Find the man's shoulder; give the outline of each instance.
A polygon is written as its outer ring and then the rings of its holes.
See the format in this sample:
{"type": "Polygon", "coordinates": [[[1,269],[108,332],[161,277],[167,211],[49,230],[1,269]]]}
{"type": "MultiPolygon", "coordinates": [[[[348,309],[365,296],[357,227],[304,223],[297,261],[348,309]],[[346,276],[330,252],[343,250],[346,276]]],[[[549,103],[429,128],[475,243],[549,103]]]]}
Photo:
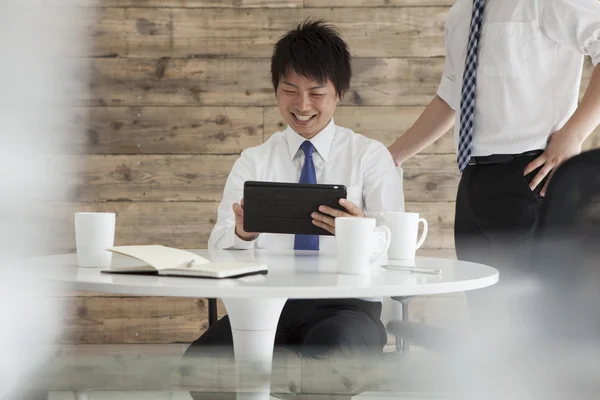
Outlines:
{"type": "Polygon", "coordinates": [[[242,151],[243,156],[255,157],[259,157],[269,151],[274,147],[278,146],[285,143],[285,131],[273,133],[265,142],[256,146],[250,147],[242,151]]]}
{"type": "Polygon", "coordinates": [[[361,149],[365,150],[369,148],[370,149],[376,149],[381,147],[385,148],[385,146],[380,142],[374,139],[367,137],[362,134],[355,132],[352,129],[339,126],[336,126],[337,131],[336,138],[341,143],[345,143],[351,145],[359,150],[361,149]]]}

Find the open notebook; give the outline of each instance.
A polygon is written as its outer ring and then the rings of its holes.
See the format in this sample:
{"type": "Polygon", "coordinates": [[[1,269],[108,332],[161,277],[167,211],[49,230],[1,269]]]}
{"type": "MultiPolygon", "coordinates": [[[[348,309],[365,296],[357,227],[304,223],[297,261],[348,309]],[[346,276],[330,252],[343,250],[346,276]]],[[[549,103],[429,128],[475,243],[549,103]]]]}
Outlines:
{"type": "Polygon", "coordinates": [[[145,245],[143,246],[115,246],[106,250],[140,260],[144,265],[124,267],[112,267],[100,272],[115,274],[136,274],[192,277],[207,278],[234,278],[257,274],[267,274],[267,265],[257,263],[239,262],[212,262],[194,253],[187,251],[160,245],[145,245]]]}

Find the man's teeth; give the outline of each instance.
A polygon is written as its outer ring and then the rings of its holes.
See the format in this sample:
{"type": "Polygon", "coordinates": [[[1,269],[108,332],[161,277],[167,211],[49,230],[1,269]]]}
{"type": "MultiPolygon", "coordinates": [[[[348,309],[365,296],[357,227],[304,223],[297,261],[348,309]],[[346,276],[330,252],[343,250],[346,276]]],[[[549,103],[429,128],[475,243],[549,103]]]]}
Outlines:
{"type": "Polygon", "coordinates": [[[311,116],[303,116],[295,114],[294,115],[298,120],[303,121],[307,121],[313,117],[311,116]]]}

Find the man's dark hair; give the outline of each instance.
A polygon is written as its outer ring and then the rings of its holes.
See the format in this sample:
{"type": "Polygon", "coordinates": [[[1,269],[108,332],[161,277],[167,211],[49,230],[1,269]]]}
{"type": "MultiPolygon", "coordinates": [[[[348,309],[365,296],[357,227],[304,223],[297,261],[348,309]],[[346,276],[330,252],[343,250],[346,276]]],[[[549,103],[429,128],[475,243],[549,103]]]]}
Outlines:
{"type": "Polygon", "coordinates": [[[271,73],[273,85],[276,93],[281,77],[285,77],[290,70],[295,71],[298,75],[315,80],[322,84],[330,80],[333,84],[338,95],[342,97],[349,88],[352,74],[351,57],[347,43],[343,40],[335,27],[322,20],[316,20],[309,18],[298,25],[296,29],[290,31],[275,44],[271,63],[271,73]]]}

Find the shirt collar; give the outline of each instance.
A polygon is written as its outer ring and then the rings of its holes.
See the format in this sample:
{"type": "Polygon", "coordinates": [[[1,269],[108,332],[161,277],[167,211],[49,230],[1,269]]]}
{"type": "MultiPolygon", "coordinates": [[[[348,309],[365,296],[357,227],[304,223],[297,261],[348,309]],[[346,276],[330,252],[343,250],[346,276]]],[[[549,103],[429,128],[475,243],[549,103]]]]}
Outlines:
{"type": "MultiPolygon", "coordinates": [[[[335,135],[335,124],[333,118],[323,130],[313,137],[310,141],[324,161],[327,162],[328,157],[332,142],[335,135]]],[[[289,125],[285,132],[289,149],[291,159],[293,160],[302,144],[306,139],[299,134],[295,132],[289,125]]]]}

